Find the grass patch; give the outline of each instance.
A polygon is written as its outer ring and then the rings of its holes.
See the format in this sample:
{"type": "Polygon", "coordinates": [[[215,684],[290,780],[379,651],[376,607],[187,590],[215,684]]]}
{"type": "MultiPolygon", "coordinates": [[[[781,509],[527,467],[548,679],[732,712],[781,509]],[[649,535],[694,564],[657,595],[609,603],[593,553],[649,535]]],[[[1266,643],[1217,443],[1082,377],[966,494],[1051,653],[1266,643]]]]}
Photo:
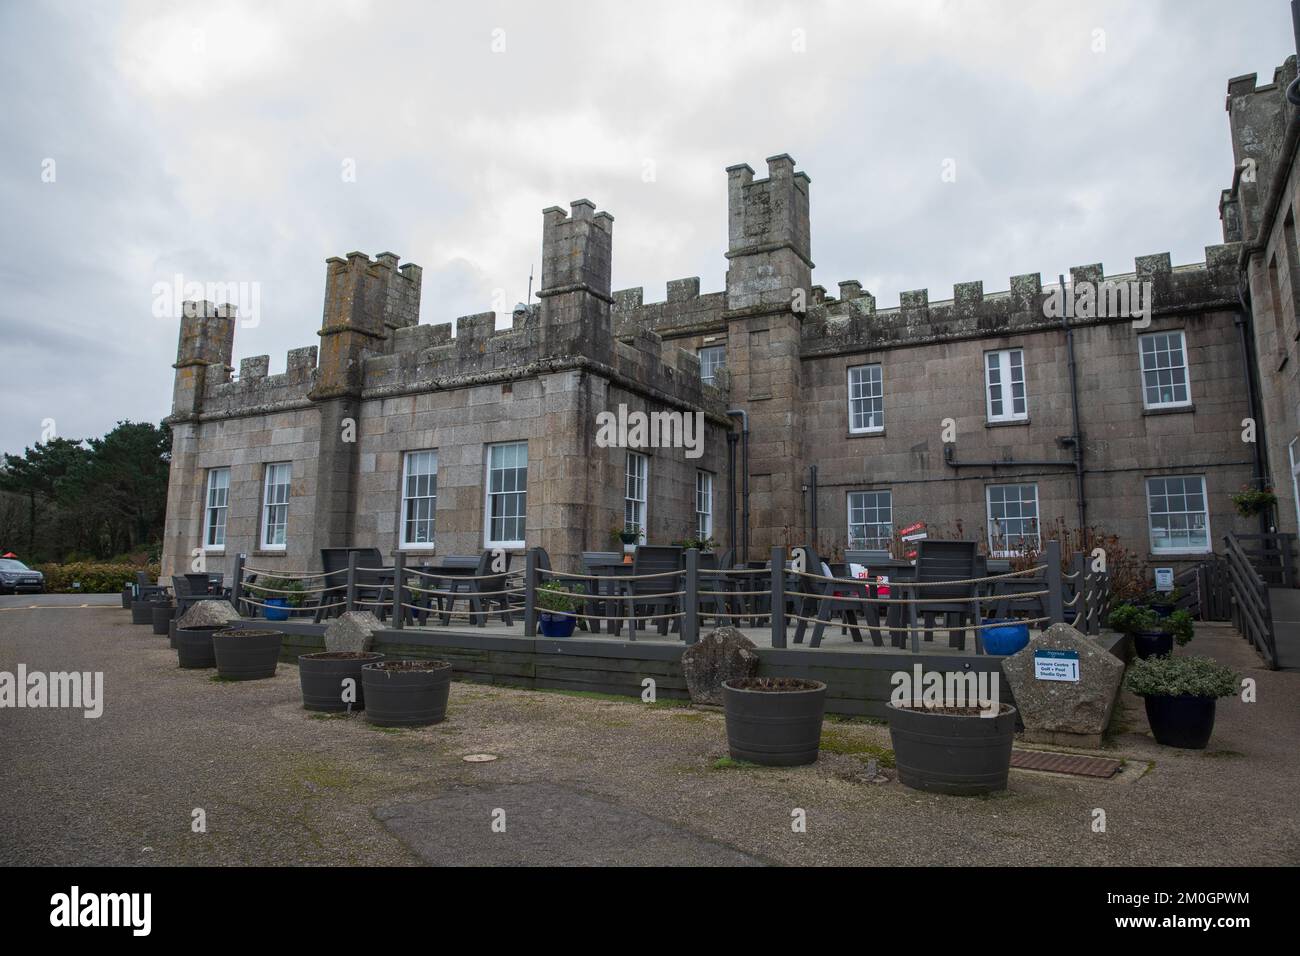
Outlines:
{"type": "Polygon", "coordinates": [[[865,758],[875,759],[879,768],[895,768],[895,755],[892,749],[860,740],[854,736],[832,728],[828,729],[824,728],[818,749],[831,753],[850,755],[865,758]]]}
{"type": "Polygon", "coordinates": [[[704,723],[710,721],[710,715],[698,712],[683,712],[671,715],[680,720],[695,723],[704,723]]]}
{"type": "Polygon", "coordinates": [[[345,712],[310,712],[309,718],[315,720],[347,720],[351,715],[345,712]]]}
{"type": "Polygon", "coordinates": [[[1244,754],[1234,750],[1222,749],[1220,750],[1208,750],[1203,752],[1203,756],[1207,758],[1232,758],[1245,756],[1244,754]]]}
{"type": "Polygon", "coordinates": [[[387,734],[401,734],[405,728],[397,727],[390,727],[380,726],[370,723],[367,721],[365,725],[372,730],[387,734]]]}
{"type": "Polygon", "coordinates": [[[883,719],[862,715],[850,715],[832,714],[828,713],[824,715],[824,721],[839,724],[850,724],[873,725],[882,726],[887,725],[887,721],[883,719]]]}
{"type": "Polygon", "coordinates": [[[710,768],[714,770],[726,770],[735,769],[740,770],[761,769],[760,765],[750,762],[741,760],[737,760],[729,756],[724,756],[715,761],[710,768]]]}
{"type": "Polygon", "coordinates": [[[217,683],[241,683],[234,678],[225,677],[215,674],[208,678],[210,682],[217,683]]]}
{"type": "Polygon", "coordinates": [[[661,698],[651,702],[641,702],[639,695],[623,695],[592,691],[551,688],[522,688],[533,692],[628,704],[639,704],[653,708],[668,709],[682,709],[691,707],[689,700],[682,700],[667,698],[661,698]]]}

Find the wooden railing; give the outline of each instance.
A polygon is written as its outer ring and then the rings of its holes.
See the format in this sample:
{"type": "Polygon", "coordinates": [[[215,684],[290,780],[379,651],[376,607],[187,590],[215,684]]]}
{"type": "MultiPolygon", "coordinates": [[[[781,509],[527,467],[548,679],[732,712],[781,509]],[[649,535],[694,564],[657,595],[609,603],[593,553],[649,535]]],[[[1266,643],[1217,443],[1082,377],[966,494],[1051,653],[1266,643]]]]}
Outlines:
{"type": "Polygon", "coordinates": [[[1288,533],[1255,533],[1232,535],[1239,543],[1241,551],[1268,584],[1278,587],[1296,587],[1296,570],[1295,549],[1296,535],[1288,533]]]}
{"type": "Polygon", "coordinates": [[[1277,656],[1268,582],[1257,569],[1236,535],[1225,535],[1225,551],[1224,556],[1232,597],[1233,612],[1232,619],[1235,626],[1260,653],[1269,667],[1276,670],[1277,656]]]}

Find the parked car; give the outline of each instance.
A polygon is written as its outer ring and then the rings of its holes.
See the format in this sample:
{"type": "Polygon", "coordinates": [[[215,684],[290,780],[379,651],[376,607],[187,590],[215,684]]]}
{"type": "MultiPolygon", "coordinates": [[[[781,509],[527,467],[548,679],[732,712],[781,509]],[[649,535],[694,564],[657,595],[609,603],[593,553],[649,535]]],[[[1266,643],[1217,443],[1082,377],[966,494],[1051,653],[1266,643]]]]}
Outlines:
{"type": "Polygon", "coordinates": [[[42,573],[30,568],[22,562],[16,559],[0,558],[0,594],[25,592],[32,593],[42,593],[44,589],[44,577],[42,573]]]}

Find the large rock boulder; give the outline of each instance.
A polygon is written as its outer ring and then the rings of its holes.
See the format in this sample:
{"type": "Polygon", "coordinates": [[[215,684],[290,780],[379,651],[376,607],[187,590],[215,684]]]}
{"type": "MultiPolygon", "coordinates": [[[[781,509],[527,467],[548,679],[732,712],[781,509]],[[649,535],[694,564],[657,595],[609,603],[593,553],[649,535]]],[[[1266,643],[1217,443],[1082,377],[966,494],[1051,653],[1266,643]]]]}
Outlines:
{"type": "Polygon", "coordinates": [[[722,705],[722,683],[728,680],[754,677],[760,661],[756,645],[735,628],[723,625],[702,636],[697,643],[687,648],[682,657],[683,674],[693,703],[722,705]]]}
{"type": "Polygon", "coordinates": [[[177,627],[181,629],[198,626],[224,624],[241,620],[240,616],[229,601],[222,599],[200,600],[192,605],[177,622],[177,627]]]}
{"type": "Polygon", "coordinates": [[[1091,747],[1099,746],[1110,719],[1124,673],[1124,664],[1097,642],[1068,625],[1059,623],[1033,636],[1025,648],[1003,660],[1002,669],[1009,684],[1025,728],[1024,738],[1029,741],[1091,747]],[[1072,651],[1078,654],[1079,681],[1042,679],[1035,674],[1035,653],[1042,650],[1072,651]]]}
{"type": "Polygon", "coordinates": [[[374,633],[384,626],[371,611],[365,611],[349,611],[329,620],[326,626],[324,637],[325,649],[330,652],[363,652],[372,649],[374,633]]]}

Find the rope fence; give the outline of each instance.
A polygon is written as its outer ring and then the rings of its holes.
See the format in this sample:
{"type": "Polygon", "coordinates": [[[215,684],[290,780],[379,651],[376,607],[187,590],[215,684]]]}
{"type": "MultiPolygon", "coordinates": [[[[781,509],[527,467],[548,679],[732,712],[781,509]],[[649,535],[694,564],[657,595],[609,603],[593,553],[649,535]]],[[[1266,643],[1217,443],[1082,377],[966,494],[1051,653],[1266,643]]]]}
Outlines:
{"type": "Polygon", "coordinates": [[[604,631],[634,641],[642,628],[671,626],[673,638],[689,645],[697,641],[702,621],[770,629],[773,648],[786,648],[788,627],[794,624],[796,645],[810,625],[815,648],[828,627],[851,633],[857,642],[866,631],[880,647],[878,635],[889,634],[897,648],[909,637],[912,650],[919,653],[918,635],[948,634],[950,643],[957,635],[976,634],[976,653],[984,653],[980,633],[1006,625],[1043,626],[1072,619],[1079,629],[1096,634],[1109,606],[1110,578],[1104,571],[1089,567],[1081,553],[1062,564],[1059,543],[1051,540],[1033,566],[980,576],[909,578],[922,570],[892,562],[863,577],[842,577],[804,569],[811,550],[774,548],[767,565],[738,568],[701,567],[699,551],[684,551],[684,568],[635,570],[635,565],[594,563],[583,573],[553,569],[541,549],[530,549],[513,568],[492,554],[493,567],[503,562],[504,569],[485,572],[489,556],[456,558],[444,567],[406,566],[403,553],[395,553],[392,566],[360,567],[353,552],[347,567],[317,572],[253,567],[238,557],[231,599],[236,607],[257,614],[257,609],[282,611],[319,623],[343,611],[370,610],[394,629],[456,624],[519,626],[528,638],[567,618],[593,634],[604,631]],[[269,602],[277,597],[298,599],[301,603],[287,608],[269,602]]]}

